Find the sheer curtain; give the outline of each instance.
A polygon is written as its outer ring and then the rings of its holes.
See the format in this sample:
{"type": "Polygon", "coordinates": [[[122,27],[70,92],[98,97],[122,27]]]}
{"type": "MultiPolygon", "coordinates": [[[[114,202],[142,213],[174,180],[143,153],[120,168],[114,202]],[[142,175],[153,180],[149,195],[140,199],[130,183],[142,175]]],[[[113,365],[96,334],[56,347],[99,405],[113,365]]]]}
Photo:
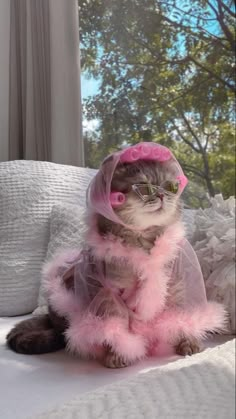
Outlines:
{"type": "Polygon", "coordinates": [[[0,161],[18,159],[46,160],[60,163],[84,166],[84,161],[81,122],[80,62],[79,57],[79,29],[77,0],[1,0],[0,11],[0,99],[0,161]]]}

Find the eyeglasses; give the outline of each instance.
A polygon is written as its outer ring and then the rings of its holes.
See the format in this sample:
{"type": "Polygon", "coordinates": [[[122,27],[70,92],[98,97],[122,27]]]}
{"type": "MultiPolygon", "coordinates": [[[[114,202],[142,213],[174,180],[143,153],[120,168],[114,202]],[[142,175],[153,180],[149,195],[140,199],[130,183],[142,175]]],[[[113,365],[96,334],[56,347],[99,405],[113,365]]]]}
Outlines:
{"type": "Polygon", "coordinates": [[[133,184],[132,186],[132,190],[145,202],[152,200],[159,196],[159,197],[165,195],[172,196],[177,194],[179,189],[179,183],[177,182],[165,181],[159,186],[154,185],[150,184],[133,184]]]}

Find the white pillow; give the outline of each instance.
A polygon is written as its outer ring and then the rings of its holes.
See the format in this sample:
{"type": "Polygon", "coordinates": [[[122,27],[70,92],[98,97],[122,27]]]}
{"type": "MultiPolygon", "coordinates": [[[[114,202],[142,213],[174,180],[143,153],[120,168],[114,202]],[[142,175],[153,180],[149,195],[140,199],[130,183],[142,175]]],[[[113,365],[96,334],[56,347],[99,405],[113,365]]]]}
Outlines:
{"type": "Polygon", "coordinates": [[[38,295],[42,265],[46,255],[49,238],[50,220],[51,210],[54,204],[62,202],[73,203],[84,209],[85,201],[85,191],[90,180],[96,172],[91,169],[80,168],[52,163],[51,162],[21,161],[0,162],[0,316],[22,315],[33,311],[37,305],[38,295]]]}
{"type": "MultiPolygon", "coordinates": [[[[50,231],[50,237],[47,254],[45,262],[48,262],[59,251],[68,249],[79,248],[81,244],[81,239],[82,233],[84,229],[83,216],[84,212],[82,208],[77,205],[65,204],[60,204],[53,206],[51,214],[50,231]]],[[[44,312],[45,308],[46,302],[44,298],[42,288],[40,288],[38,304],[39,304],[39,307],[43,307],[43,311],[38,309],[35,310],[34,314],[40,314],[44,312]]]]}

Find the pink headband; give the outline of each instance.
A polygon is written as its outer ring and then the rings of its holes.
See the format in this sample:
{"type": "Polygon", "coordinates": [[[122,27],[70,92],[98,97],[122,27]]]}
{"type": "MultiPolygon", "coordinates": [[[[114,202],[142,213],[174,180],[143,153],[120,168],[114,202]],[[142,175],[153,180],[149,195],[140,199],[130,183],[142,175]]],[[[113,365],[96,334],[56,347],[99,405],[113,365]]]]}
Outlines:
{"type": "Polygon", "coordinates": [[[122,222],[113,210],[123,204],[125,200],[125,195],[120,192],[111,192],[111,186],[112,178],[116,168],[119,163],[132,163],[139,160],[152,160],[161,162],[165,162],[171,159],[175,162],[178,174],[175,180],[179,182],[179,194],[183,191],[188,182],[179,163],[168,148],[159,144],[148,142],[143,142],[110,155],[104,160],[98,172],[91,182],[87,192],[87,205],[93,212],[98,213],[111,220],[112,221],[123,224],[122,222]]]}
{"type": "Polygon", "coordinates": [[[137,145],[131,146],[121,152],[120,158],[120,162],[125,163],[130,163],[134,162],[138,160],[156,160],[162,162],[169,160],[171,157],[171,153],[169,149],[161,145],[154,143],[149,142],[151,143],[140,143],[137,145]]]}

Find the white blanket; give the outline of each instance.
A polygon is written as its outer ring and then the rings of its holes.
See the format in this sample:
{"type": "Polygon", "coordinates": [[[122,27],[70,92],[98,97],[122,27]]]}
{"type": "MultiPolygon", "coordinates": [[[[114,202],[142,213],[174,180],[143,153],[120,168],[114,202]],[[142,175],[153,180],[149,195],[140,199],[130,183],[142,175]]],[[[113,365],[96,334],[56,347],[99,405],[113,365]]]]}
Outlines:
{"type": "Polygon", "coordinates": [[[79,396],[66,404],[52,411],[48,411],[34,419],[137,419],[176,418],[183,419],[188,418],[231,419],[235,418],[235,339],[220,346],[205,351],[192,357],[188,357],[152,370],[142,372],[130,380],[110,385],[85,395],[79,396]]]}

